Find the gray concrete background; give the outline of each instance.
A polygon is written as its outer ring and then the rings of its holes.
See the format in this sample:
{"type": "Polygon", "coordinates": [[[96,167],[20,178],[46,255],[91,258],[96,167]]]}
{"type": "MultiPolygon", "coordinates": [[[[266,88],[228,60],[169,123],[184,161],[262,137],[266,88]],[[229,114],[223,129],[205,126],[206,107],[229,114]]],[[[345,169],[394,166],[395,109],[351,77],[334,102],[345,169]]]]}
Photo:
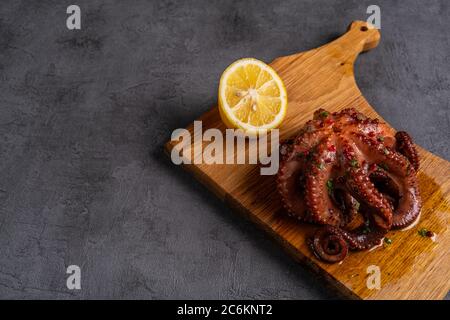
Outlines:
{"type": "Polygon", "coordinates": [[[376,2],[382,9],[382,40],[378,49],[360,57],[356,67],[357,81],[368,101],[396,128],[409,131],[418,144],[449,160],[449,68],[448,1],[185,1],[73,1],[82,8],[82,31],[68,31],[65,25],[67,7],[72,1],[1,1],[0,11],[0,298],[293,298],[302,299],[337,298],[336,294],[290,258],[262,232],[218,201],[205,189],[163,155],[162,146],[175,128],[185,126],[215,103],[219,76],[226,66],[236,59],[251,56],[269,62],[275,57],[305,50],[323,44],[344,31],[353,19],[366,19],[366,7],[376,2]],[[65,269],[73,263],[82,268],[82,290],[74,292],[67,290],[65,269]]]}

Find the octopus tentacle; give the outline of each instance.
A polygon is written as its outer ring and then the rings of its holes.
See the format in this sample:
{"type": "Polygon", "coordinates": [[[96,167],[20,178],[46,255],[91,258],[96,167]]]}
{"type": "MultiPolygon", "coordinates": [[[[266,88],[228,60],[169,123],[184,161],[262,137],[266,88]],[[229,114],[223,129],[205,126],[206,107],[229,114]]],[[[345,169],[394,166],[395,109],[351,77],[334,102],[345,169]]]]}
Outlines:
{"type": "Polygon", "coordinates": [[[388,149],[379,143],[361,135],[356,135],[359,144],[364,152],[369,154],[386,168],[386,173],[398,187],[399,191],[399,202],[397,207],[394,212],[392,227],[397,229],[406,227],[413,223],[418,218],[421,207],[421,200],[415,170],[404,156],[390,149],[388,149]]]}
{"type": "Polygon", "coordinates": [[[377,167],[377,169],[373,171],[369,172],[369,177],[379,191],[392,197],[399,198],[399,188],[397,184],[395,183],[393,179],[391,179],[385,170],[379,167],[377,167]]]}
{"type": "Polygon", "coordinates": [[[373,230],[368,228],[366,225],[352,232],[348,232],[342,229],[342,235],[345,240],[348,241],[351,250],[366,250],[370,249],[379,245],[387,232],[387,230],[379,229],[375,227],[373,230]]]}
{"type": "Polygon", "coordinates": [[[342,261],[346,256],[348,252],[348,245],[344,238],[334,231],[338,228],[328,225],[318,229],[315,233],[312,242],[312,247],[313,251],[318,257],[324,261],[331,263],[342,261]]]}
{"type": "Polygon", "coordinates": [[[366,250],[375,247],[381,243],[387,231],[377,229],[366,233],[362,228],[353,232],[350,232],[334,226],[326,225],[319,228],[315,233],[313,237],[312,246],[315,253],[317,255],[323,260],[331,263],[338,262],[344,259],[347,254],[348,250],[366,250]]]}
{"type": "Polygon", "coordinates": [[[419,168],[419,158],[418,154],[411,137],[410,138],[409,134],[404,131],[399,131],[395,134],[396,142],[396,149],[407,158],[412,165],[417,172],[419,168]]]}
{"type": "Polygon", "coordinates": [[[277,186],[283,203],[289,214],[303,221],[322,225],[315,234],[311,243],[314,252],[324,261],[335,262],[344,259],[349,250],[365,250],[378,245],[390,228],[403,228],[417,220],[421,209],[421,202],[416,175],[419,160],[412,140],[406,133],[400,132],[396,134],[390,127],[376,119],[371,119],[358,112],[353,107],[338,112],[330,113],[323,109],[316,110],[313,119],[307,122],[298,136],[283,143],[280,149],[281,161],[277,179],[277,186]]]}
{"type": "Polygon", "coordinates": [[[364,203],[366,208],[371,212],[375,223],[380,229],[391,229],[393,213],[390,204],[376,188],[369,178],[368,173],[358,158],[358,155],[352,145],[345,139],[342,144],[343,154],[343,165],[346,171],[346,185],[350,194],[360,202],[364,203]]]}
{"type": "Polygon", "coordinates": [[[382,169],[378,167],[375,171],[369,172],[369,178],[375,186],[377,190],[379,190],[383,195],[390,203],[393,210],[398,207],[398,200],[400,196],[399,186],[396,184],[394,180],[390,178],[388,174],[382,169]]]}
{"type": "Polygon", "coordinates": [[[333,201],[339,208],[343,214],[343,218],[340,226],[349,226],[350,228],[356,225],[359,221],[358,216],[358,212],[360,204],[347,190],[345,187],[339,185],[334,182],[331,183],[334,184],[329,191],[330,196],[333,201]]]}
{"type": "Polygon", "coordinates": [[[389,168],[386,170],[400,177],[404,177],[408,174],[411,167],[408,160],[401,154],[396,152],[390,148],[387,147],[382,143],[363,135],[358,133],[351,133],[355,140],[353,140],[360,151],[364,154],[366,158],[371,158],[373,162],[389,168]]]}
{"type": "Polygon", "coordinates": [[[360,204],[349,192],[345,192],[343,198],[343,200],[345,208],[345,219],[346,225],[352,225],[353,221],[354,221],[358,220],[356,219],[358,212],[360,204]]]}
{"type": "Polygon", "coordinates": [[[375,223],[380,229],[388,230],[391,228],[393,221],[393,214],[391,206],[385,197],[378,191],[370,180],[366,172],[362,169],[353,169],[349,171],[349,175],[346,181],[351,194],[354,197],[360,202],[362,202],[371,213],[375,223]]]}
{"type": "Polygon", "coordinates": [[[398,229],[406,228],[413,223],[419,218],[421,207],[421,199],[416,178],[415,173],[411,172],[404,180],[401,180],[402,183],[400,189],[400,198],[399,203],[394,213],[393,228],[398,229]]]}
{"type": "Polygon", "coordinates": [[[336,155],[336,151],[330,138],[327,138],[318,146],[311,160],[307,169],[305,195],[306,206],[311,219],[317,223],[335,225],[340,225],[343,218],[341,211],[334,203],[331,199],[327,189],[327,185],[333,166],[337,162],[336,155]]]}
{"type": "Polygon", "coordinates": [[[280,144],[280,150],[279,148],[280,154],[280,158],[282,162],[286,160],[287,158],[291,153],[294,145],[294,139],[289,139],[282,141],[280,144]]]}
{"type": "Polygon", "coordinates": [[[286,149],[289,153],[282,156],[282,163],[281,163],[277,178],[277,188],[282,197],[283,205],[290,215],[296,217],[297,219],[305,221],[307,218],[305,214],[306,213],[301,186],[301,179],[307,162],[305,160],[309,153],[310,149],[314,148],[327,134],[323,132],[304,132],[299,137],[295,138],[293,144],[286,149]]]}

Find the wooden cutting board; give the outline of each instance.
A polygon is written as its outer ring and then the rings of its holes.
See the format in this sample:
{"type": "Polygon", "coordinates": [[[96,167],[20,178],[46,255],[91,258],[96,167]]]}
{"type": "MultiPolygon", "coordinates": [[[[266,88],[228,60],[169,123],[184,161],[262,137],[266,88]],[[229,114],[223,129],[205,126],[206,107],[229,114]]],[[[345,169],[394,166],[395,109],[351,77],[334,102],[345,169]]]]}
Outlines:
{"type": "MultiPolygon", "coordinates": [[[[442,299],[450,289],[449,249],[450,245],[449,221],[450,191],[450,163],[419,147],[421,166],[418,176],[423,203],[420,222],[408,231],[391,231],[387,236],[394,241],[390,246],[380,247],[369,252],[351,252],[341,264],[326,264],[315,259],[305,241],[315,230],[314,226],[300,223],[286,216],[276,190],[275,176],[261,176],[259,165],[196,164],[182,165],[217,196],[229,205],[244,214],[275,238],[289,253],[321,275],[347,297],[363,299],[442,299]],[[367,268],[372,265],[379,266],[381,273],[381,289],[369,289],[366,284],[369,276],[367,268]],[[435,232],[437,236],[435,241],[417,234],[421,227],[435,232]]],[[[289,102],[287,115],[280,129],[280,140],[292,136],[312,117],[314,111],[320,107],[332,112],[348,107],[354,107],[370,117],[382,119],[363,97],[355,82],[353,64],[358,55],[377,46],[380,40],[380,33],[365,22],[355,20],[344,35],[332,42],[312,50],[275,59],[271,64],[283,80],[287,89],[289,102]]],[[[210,128],[226,130],[215,107],[198,119],[203,122],[203,130],[210,128]]],[[[171,141],[166,144],[166,151],[169,155],[178,141],[171,141]]],[[[417,115],[417,125],[420,125],[420,115],[417,115]]],[[[193,125],[188,128],[193,135],[193,125]]]]}

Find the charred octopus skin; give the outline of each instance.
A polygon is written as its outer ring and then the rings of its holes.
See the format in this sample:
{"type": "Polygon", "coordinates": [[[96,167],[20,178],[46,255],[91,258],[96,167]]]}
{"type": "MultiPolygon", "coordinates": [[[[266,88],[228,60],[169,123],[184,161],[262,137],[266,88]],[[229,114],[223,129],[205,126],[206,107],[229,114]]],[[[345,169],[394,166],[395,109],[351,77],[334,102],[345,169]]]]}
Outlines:
{"type": "Polygon", "coordinates": [[[387,125],[375,119],[368,118],[354,109],[350,108],[332,114],[323,109],[316,110],[312,120],[308,121],[296,137],[286,141],[280,146],[281,162],[277,178],[277,185],[284,207],[290,215],[302,221],[323,225],[316,232],[311,242],[311,246],[317,256],[323,260],[331,263],[343,260],[349,250],[366,250],[380,244],[385,234],[392,228],[398,229],[407,227],[418,218],[421,207],[421,202],[416,175],[419,165],[418,154],[410,136],[405,132],[394,133],[387,125]]]}

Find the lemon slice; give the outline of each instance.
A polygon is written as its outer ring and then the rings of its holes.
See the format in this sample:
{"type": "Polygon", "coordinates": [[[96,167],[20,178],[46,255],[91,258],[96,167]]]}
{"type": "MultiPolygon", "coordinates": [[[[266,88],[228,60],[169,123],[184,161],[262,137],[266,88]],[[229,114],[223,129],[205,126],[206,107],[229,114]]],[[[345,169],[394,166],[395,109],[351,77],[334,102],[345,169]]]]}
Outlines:
{"type": "Polygon", "coordinates": [[[287,106],[287,95],[285,87],[281,79],[273,69],[263,62],[252,58],[247,58],[238,60],[229,66],[224,72],[221,77],[219,87],[219,109],[222,120],[229,128],[234,128],[243,129],[246,133],[257,134],[272,129],[277,128],[285,117],[287,106]]]}

